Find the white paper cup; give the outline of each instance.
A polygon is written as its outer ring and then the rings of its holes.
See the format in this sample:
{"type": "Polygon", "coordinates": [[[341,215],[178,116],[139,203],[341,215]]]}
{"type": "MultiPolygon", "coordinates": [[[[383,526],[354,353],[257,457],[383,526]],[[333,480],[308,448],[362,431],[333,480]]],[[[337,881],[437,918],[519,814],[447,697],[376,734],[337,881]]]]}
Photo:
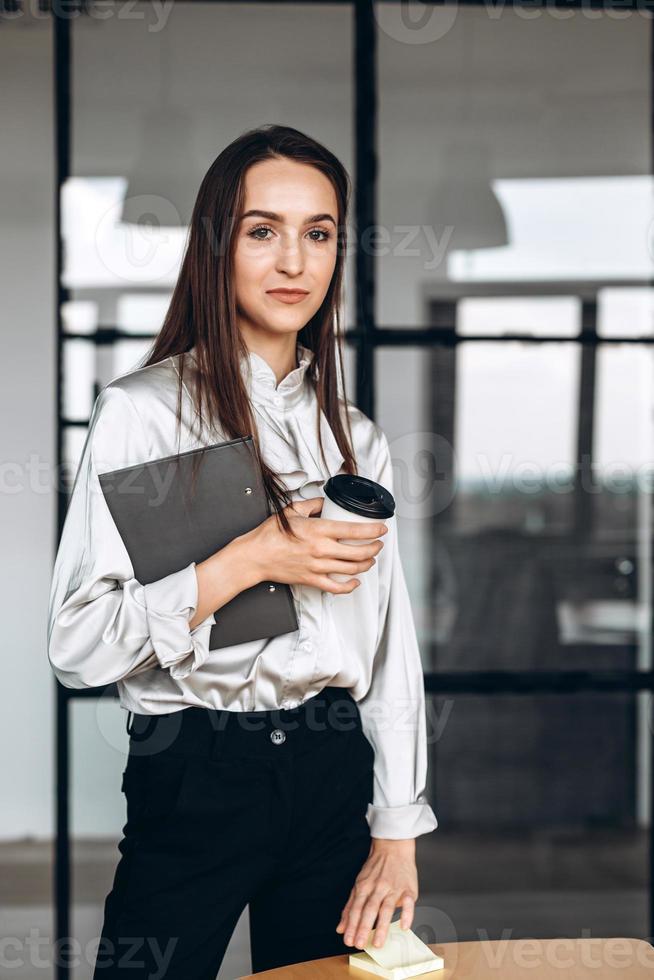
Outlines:
{"type": "MultiPolygon", "coordinates": [[[[386,523],[386,519],[380,516],[370,517],[363,516],[337,504],[326,494],[319,518],[346,522],[378,524],[386,523]]],[[[338,538],[340,543],[356,546],[373,542],[378,539],[378,534],[368,538],[338,538]]],[[[328,573],[330,578],[338,582],[347,582],[365,573],[358,572],[351,575],[339,573],[328,573]]]]}

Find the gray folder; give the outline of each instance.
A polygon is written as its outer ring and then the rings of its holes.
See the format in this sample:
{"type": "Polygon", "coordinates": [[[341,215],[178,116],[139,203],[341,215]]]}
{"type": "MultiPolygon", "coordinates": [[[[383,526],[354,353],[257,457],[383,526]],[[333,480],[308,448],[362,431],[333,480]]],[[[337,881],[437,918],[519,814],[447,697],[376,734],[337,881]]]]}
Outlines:
{"type": "MultiPolygon", "coordinates": [[[[258,525],[272,513],[265,491],[261,471],[254,454],[252,436],[247,436],[103,473],[99,479],[106,502],[132,562],[135,576],[142,584],[148,584],[185,567],[192,561],[200,563],[235,538],[258,525]]],[[[216,622],[210,633],[210,649],[271,637],[299,629],[292,592],[287,584],[264,581],[241,592],[215,612],[216,622]]]]}

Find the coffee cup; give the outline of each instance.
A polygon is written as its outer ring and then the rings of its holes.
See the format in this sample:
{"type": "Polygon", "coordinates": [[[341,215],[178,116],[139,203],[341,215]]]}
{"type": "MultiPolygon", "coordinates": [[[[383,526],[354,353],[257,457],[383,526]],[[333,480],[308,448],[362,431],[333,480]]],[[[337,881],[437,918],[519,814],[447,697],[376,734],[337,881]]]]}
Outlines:
{"type": "MultiPolygon", "coordinates": [[[[362,476],[347,474],[339,474],[329,479],[323,486],[325,497],[320,516],[325,519],[354,522],[367,522],[378,524],[393,516],[395,509],[395,501],[390,491],[380,484],[362,476]]],[[[377,536],[369,538],[338,538],[340,543],[355,545],[370,543],[376,540],[377,536]]],[[[346,582],[356,576],[339,573],[328,573],[330,578],[338,582],[346,582]]]]}

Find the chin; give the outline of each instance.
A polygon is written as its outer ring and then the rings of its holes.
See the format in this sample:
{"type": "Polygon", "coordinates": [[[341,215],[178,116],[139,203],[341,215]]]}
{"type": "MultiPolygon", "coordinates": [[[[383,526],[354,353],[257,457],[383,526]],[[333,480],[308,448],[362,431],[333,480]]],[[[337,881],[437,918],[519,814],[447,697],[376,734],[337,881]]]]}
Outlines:
{"type": "Polygon", "coordinates": [[[284,333],[294,331],[296,332],[303,328],[310,319],[313,314],[305,311],[301,314],[296,310],[289,309],[285,315],[277,310],[273,313],[267,309],[260,322],[270,329],[284,333]]]}
{"type": "Polygon", "coordinates": [[[299,332],[306,324],[307,320],[303,318],[297,319],[292,322],[288,319],[282,320],[268,316],[268,317],[258,319],[258,323],[262,331],[280,335],[284,335],[299,332]]]}

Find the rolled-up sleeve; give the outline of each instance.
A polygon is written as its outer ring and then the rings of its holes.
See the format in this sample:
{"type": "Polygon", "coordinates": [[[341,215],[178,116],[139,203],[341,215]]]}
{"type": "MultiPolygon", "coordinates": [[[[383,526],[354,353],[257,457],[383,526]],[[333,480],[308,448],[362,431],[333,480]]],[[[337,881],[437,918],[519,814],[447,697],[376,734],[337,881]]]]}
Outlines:
{"type": "MultiPolygon", "coordinates": [[[[432,831],[439,825],[425,793],[427,770],[427,750],[424,676],[411,606],[398,546],[397,516],[387,519],[388,533],[383,537],[384,547],[376,558],[379,569],[379,630],[370,688],[358,703],[364,732],[375,750],[373,802],[368,807],[367,817],[372,838],[409,839],[432,831]]],[[[393,472],[389,446],[385,434],[378,428],[380,446],[374,479],[393,492],[393,472]]]]}
{"type": "Polygon", "coordinates": [[[208,659],[210,630],[215,621],[213,613],[191,630],[189,624],[196,610],[198,588],[194,562],[155,582],[143,584],[135,578],[133,566],[106,503],[98,478],[99,474],[148,460],[148,436],[130,395],[120,387],[110,385],[101,390],[94,405],[80,463],[76,475],[52,573],[48,615],[48,659],[61,684],[70,688],[97,688],[153,668],[166,669],[176,680],[185,678],[208,659]]]}

